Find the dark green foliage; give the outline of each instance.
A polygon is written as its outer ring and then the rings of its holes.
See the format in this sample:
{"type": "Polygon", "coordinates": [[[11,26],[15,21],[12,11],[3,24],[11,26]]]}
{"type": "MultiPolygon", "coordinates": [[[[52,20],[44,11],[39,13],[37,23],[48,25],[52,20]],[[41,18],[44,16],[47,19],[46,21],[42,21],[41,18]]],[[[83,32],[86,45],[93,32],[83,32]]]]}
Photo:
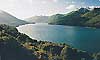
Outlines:
{"type": "Polygon", "coordinates": [[[73,49],[69,47],[65,46],[61,52],[61,56],[63,57],[63,60],[79,60],[83,59],[88,60],[92,60],[93,59],[91,55],[90,56],[87,52],[76,50],[78,49],[73,49]]]}
{"type": "Polygon", "coordinates": [[[6,25],[0,25],[0,54],[1,60],[34,60],[38,59],[34,56],[36,55],[34,55],[28,50],[19,43],[16,39],[17,35],[15,35],[19,33],[18,32],[16,28],[15,27],[11,27],[6,25]]]}
{"type": "MultiPolygon", "coordinates": [[[[33,60],[34,59],[35,60],[36,59],[34,55],[31,54],[33,53],[31,53],[26,49],[19,44],[13,37],[6,37],[4,38],[3,39],[1,43],[0,41],[0,55],[2,60],[33,60]]],[[[0,38],[0,40],[1,40],[1,39],[0,38]]]]}
{"type": "Polygon", "coordinates": [[[46,46],[42,49],[49,52],[50,52],[54,55],[60,55],[61,54],[61,50],[63,49],[63,47],[57,46],[48,45],[50,46],[46,46]]]}
{"type": "Polygon", "coordinates": [[[1,32],[9,34],[13,36],[17,37],[17,34],[18,30],[14,27],[10,27],[4,24],[0,25],[0,30],[1,32]]]}
{"type": "Polygon", "coordinates": [[[97,53],[95,57],[96,60],[100,60],[100,53],[97,53]]]}
{"type": "Polygon", "coordinates": [[[86,21],[85,25],[88,26],[90,26],[100,28],[100,15],[98,15],[94,17],[87,21],[86,21]]]}

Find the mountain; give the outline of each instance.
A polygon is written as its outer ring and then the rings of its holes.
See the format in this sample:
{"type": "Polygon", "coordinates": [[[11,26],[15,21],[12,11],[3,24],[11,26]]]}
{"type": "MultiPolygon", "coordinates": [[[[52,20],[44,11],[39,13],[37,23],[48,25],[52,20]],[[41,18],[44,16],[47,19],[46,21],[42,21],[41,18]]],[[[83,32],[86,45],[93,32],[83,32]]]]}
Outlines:
{"type": "Polygon", "coordinates": [[[26,35],[19,32],[18,31],[15,27],[6,25],[5,24],[1,24],[3,25],[0,25],[0,56],[1,60],[94,60],[94,58],[100,60],[100,54],[98,53],[91,54],[85,51],[79,50],[70,46],[66,44],[62,44],[50,42],[44,41],[38,41],[34,39],[32,39],[26,35]]]}
{"type": "Polygon", "coordinates": [[[6,12],[0,10],[0,24],[5,24],[13,26],[17,26],[25,24],[28,24],[28,22],[18,19],[15,17],[6,12]]]}
{"type": "Polygon", "coordinates": [[[57,14],[50,17],[48,22],[49,24],[53,24],[56,25],[54,24],[61,25],[66,25],[77,26],[81,26],[94,27],[100,27],[100,8],[95,8],[92,10],[90,10],[86,8],[81,8],[76,11],[73,11],[67,14],[57,14]]]}
{"type": "Polygon", "coordinates": [[[80,22],[82,20],[81,15],[82,15],[86,13],[90,10],[83,8],[78,9],[77,11],[73,11],[67,14],[57,14],[50,17],[50,19],[49,19],[49,24],[58,24],[58,25],[73,25],[76,26],[81,24],[80,22]],[[58,15],[59,15],[59,16],[58,15]],[[58,17],[57,17],[58,16],[58,17]]]}
{"type": "Polygon", "coordinates": [[[48,21],[48,16],[34,16],[26,19],[25,20],[29,22],[42,23],[47,23],[48,21]]]}
{"type": "Polygon", "coordinates": [[[96,27],[100,27],[100,8],[94,8],[94,9],[87,13],[82,16],[82,17],[86,18],[86,23],[85,21],[84,25],[89,26],[96,27]]]}

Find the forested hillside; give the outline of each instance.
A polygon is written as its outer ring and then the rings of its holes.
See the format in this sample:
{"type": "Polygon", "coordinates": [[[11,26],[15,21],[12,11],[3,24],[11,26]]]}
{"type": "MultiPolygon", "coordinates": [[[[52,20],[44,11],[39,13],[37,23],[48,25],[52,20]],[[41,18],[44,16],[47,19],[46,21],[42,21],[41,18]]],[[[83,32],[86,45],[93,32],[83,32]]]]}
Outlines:
{"type": "Polygon", "coordinates": [[[67,25],[76,26],[80,26],[93,27],[100,27],[100,8],[95,8],[91,10],[86,8],[81,8],[76,11],[73,11],[67,14],[57,14],[50,17],[48,22],[49,24],[53,24],[56,25],[54,24],[59,25],[67,25]]]}

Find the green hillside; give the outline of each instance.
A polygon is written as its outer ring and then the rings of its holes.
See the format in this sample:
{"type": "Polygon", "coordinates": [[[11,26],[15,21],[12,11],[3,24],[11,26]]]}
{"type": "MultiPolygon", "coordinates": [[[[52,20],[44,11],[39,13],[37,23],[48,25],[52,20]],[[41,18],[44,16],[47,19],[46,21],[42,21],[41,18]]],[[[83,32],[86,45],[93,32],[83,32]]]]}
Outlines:
{"type": "Polygon", "coordinates": [[[84,25],[89,26],[96,27],[100,27],[100,8],[96,8],[91,11],[87,13],[82,16],[83,17],[87,18],[87,20],[84,24],[84,25]]]}
{"type": "Polygon", "coordinates": [[[48,22],[49,24],[53,24],[56,25],[54,24],[61,25],[66,25],[77,26],[81,26],[94,27],[100,27],[100,23],[99,25],[100,21],[99,23],[100,19],[99,20],[100,16],[99,18],[100,14],[100,8],[95,8],[92,10],[90,10],[85,8],[81,8],[76,11],[73,11],[67,14],[60,14],[61,15],[63,16],[58,16],[59,14],[57,14],[50,17],[48,22]]]}

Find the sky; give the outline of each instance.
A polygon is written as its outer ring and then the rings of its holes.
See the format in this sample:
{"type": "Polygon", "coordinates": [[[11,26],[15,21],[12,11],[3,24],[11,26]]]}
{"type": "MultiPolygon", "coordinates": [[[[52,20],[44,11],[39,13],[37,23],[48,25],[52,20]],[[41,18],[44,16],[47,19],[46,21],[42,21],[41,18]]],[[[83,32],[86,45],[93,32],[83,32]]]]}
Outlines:
{"type": "Polygon", "coordinates": [[[28,18],[33,16],[48,15],[46,16],[60,13],[64,14],[62,13],[67,13],[71,11],[75,10],[80,7],[90,6],[94,7],[92,6],[100,6],[100,0],[0,0],[0,10],[6,11],[7,12],[20,19],[23,19],[28,18]]]}

